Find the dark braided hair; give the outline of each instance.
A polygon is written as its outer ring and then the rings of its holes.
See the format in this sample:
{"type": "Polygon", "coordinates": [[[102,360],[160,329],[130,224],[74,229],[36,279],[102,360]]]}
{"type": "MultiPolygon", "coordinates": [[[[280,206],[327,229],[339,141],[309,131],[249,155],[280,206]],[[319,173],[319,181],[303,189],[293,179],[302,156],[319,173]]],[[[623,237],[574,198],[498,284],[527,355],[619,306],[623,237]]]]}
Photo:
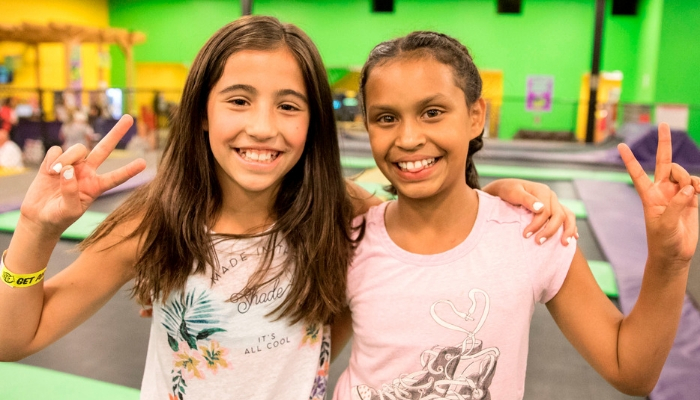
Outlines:
{"type": "MultiPolygon", "coordinates": [[[[403,37],[379,43],[371,52],[361,71],[360,84],[360,105],[364,118],[366,118],[365,95],[365,86],[372,69],[379,64],[392,59],[402,57],[430,56],[439,62],[451,67],[454,72],[455,83],[464,93],[467,106],[470,107],[481,97],[482,81],[477,68],[467,48],[457,40],[444,34],[428,31],[415,31],[403,37]]],[[[483,130],[480,135],[470,141],[466,167],[466,183],[473,188],[480,188],[477,171],[473,161],[473,155],[483,147],[483,130]]],[[[394,194],[396,190],[391,190],[394,194]]]]}

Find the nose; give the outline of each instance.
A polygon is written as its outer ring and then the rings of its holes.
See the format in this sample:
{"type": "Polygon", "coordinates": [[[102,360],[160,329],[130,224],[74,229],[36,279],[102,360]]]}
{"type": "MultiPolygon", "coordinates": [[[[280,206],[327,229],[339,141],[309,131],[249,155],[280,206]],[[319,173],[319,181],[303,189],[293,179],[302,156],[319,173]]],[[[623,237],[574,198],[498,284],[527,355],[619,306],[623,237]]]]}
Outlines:
{"type": "Polygon", "coordinates": [[[395,145],[403,150],[410,151],[418,150],[425,145],[425,137],[418,123],[408,120],[410,121],[403,121],[398,128],[398,134],[395,143],[395,145]]]}
{"type": "Polygon", "coordinates": [[[273,110],[269,107],[260,105],[259,107],[254,107],[251,111],[246,128],[246,133],[250,136],[257,140],[262,141],[266,140],[275,136],[276,133],[274,117],[275,118],[273,110]]]}

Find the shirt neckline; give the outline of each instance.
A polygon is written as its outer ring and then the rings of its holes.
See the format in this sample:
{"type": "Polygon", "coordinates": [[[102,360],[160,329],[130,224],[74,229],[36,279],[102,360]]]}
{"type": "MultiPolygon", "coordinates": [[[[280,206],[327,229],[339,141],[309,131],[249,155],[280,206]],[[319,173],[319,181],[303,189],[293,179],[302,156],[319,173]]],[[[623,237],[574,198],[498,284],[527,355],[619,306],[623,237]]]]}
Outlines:
{"type": "Polygon", "coordinates": [[[413,253],[406,250],[397,245],[390,237],[386,228],[385,213],[390,202],[385,202],[378,206],[372,219],[376,222],[376,228],[380,242],[389,253],[398,260],[411,264],[426,266],[432,266],[444,264],[452,262],[461,258],[468,253],[475,247],[483,233],[483,227],[493,206],[490,196],[480,190],[476,190],[479,197],[477,216],[471,231],[464,241],[449,250],[439,253],[429,255],[413,253]]]}

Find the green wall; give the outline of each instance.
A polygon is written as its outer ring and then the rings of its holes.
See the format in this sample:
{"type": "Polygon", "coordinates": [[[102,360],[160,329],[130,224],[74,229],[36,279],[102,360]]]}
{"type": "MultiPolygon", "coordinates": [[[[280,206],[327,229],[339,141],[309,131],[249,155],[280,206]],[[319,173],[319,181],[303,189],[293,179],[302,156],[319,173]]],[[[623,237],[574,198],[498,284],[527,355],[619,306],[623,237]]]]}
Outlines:
{"type": "MultiPolygon", "coordinates": [[[[317,45],[328,68],[360,67],[373,46],[382,41],[419,29],[437,30],[455,36],[466,44],[480,68],[502,70],[504,75],[504,102],[501,116],[500,137],[511,137],[521,128],[556,130],[574,130],[581,77],[590,68],[593,36],[594,0],[523,0],[522,14],[504,15],[496,13],[496,0],[395,0],[395,13],[371,13],[370,0],[253,0],[255,14],[273,15],[285,22],[295,23],[307,32],[317,45]],[[526,78],[528,74],[546,74],[555,76],[553,112],[536,115],[525,111],[524,99],[526,78]]],[[[641,0],[638,16],[611,16],[609,0],[604,25],[604,39],[601,68],[606,71],[619,70],[624,73],[622,102],[682,101],[697,104],[696,90],[690,91],[684,85],[697,63],[695,59],[683,67],[670,62],[654,62],[659,57],[673,57],[673,61],[688,57],[687,39],[693,37],[690,22],[681,30],[661,28],[691,14],[696,27],[700,13],[683,0],[641,0]]],[[[161,0],[109,0],[110,25],[146,32],[149,41],[135,48],[136,61],[182,62],[189,64],[208,37],[217,29],[240,15],[240,3],[236,0],[165,1],[161,0]]],[[[122,63],[114,62],[113,81],[116,85],[123,81],[122,63]]],[[[112,57],[121,58],[116,50],[112,57]]]]}
{"type": "Polygon", "coordinates": [[[658,60],[658,67],[655,102],[664,103],[681,103],[690,105],[689,133],[696,143],[700,143],[700,52],[695,47],[698,41],[700,22],[700,13],[697,1],[679,0],[664,0],[662,22],[658,60]]]}

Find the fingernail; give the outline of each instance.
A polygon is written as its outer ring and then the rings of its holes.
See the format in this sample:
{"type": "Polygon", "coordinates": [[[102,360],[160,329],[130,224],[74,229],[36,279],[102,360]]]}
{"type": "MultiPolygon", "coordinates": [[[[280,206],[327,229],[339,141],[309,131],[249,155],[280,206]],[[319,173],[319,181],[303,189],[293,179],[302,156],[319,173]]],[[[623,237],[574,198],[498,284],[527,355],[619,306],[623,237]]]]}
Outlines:
{"type": "Polygon", "coordinates": [[[541,239],[540,237],[539,243],[542,244],[548,239],[544,237],[542,237],[541,239]]]}
{"type": "Polygon", "coordinates": [[[62,164],[60,163],[56,163],[51,169],[57,173],[59,173],[60,172],[62,168],[62,164]]]}
{"type": "Polygon", "coordinates": [[[571,242],[573,239],[573,237],[569,237],[566,239],[567,243],[567,244],[571,244],[571,242]]]}
{"type": "Polygon", "coordinates": [[[71,167],[70,169],[68,169],[63,173],[63,177],[67,180],[69,180],[73,178],[74,176],[74,171],[71,167]]]}
{"type": "Polygon", "coordinates": [[[529,232],[527,233],[526,233],[525,237],[528,238],[530,238],[533,234],[533,232],[529,232]]]}
{"type": "Polygon", "coordinates": [[[533,208],[536,212],[537,211],[541,210],[544,206],[545,205],[541,202],[536,202],[533,204],[533,208]]]}
{"type": "Polygon", "coordinates": [[[691,186],[686,186],[686,187],[682,189],[683,194],[684,194],[687,196],[689,196],[693,194],[694,192],[694,188],[691,186]]]}
{"type": "Polygon", "coordinates": [[[576,230],[575,234],[575,238],[578,239],[579,238],[579,234],[576,230]]]}

